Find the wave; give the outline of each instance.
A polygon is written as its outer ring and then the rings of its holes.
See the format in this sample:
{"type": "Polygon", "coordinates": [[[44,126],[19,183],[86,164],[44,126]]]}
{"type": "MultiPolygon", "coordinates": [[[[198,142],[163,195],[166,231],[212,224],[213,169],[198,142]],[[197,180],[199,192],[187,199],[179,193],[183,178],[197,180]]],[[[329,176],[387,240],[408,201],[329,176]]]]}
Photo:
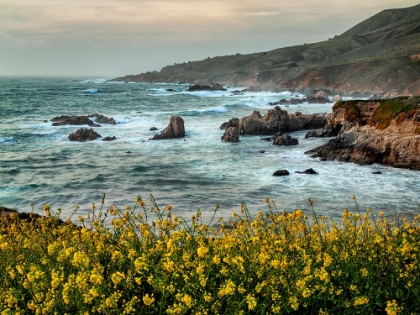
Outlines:
{"type": "Polygon", "coordinates": [[[0,144],[13,144],[18,142],[12,137],[0,137],[0,144]]]}
{"type": "Polygon", "coordinates": [[[89,80],[85,80],[78,83],[82,83],[84,84],[88,83],[92,83],[97,84],[107,83],[109,81],[105,79],[87,79],[89,80]]]}
{"type": "Polygon", "coordinates": [[[100,91],[97,89],[87,89],[83,91],[85,94],[96,94],[100,91]]]}
{"type": "Polygon", "coordinates": [[[222,107],[216,107],[205,109],[199,109],[201,110],[196,109],[188,110],[179,112],[180,115],[191,116],[195,116],[208,113],[225,113],[229,111],[229,109],[224,106],[220,106],[222,107]]]}

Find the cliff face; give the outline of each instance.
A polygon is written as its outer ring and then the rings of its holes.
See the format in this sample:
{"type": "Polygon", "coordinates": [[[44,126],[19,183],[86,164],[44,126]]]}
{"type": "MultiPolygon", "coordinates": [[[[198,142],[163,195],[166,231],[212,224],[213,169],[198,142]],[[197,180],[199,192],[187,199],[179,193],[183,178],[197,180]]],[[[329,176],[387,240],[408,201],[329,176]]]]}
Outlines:
{"type": "Polygon", "coordinates": [[[337,134],[336,138],[324,145],[307,152],[316,157],[365,164],[377,163],[399,167],[420,170],[420,97],[402,97],[387,100],[365,101],[355,101],[339,102],[334,105],[332,116],[323,131],[331,135],[333,129],[337,134]]]}

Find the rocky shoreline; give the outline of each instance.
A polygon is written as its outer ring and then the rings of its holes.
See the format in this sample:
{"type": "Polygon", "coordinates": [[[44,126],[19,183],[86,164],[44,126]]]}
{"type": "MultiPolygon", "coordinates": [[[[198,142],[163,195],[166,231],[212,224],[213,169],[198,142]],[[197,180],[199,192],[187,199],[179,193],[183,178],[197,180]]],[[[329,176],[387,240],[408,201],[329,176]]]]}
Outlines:
{"type": "MultiPolygon", "coordinates": [[[[332,114],[304,114],[297,112],[290,114],[275,104],[285,104],[285,99],[270,104],[275,106],[264,115],[257,111],[252,112],[249,116],[231,119],[220,127],[224,132],[220,139],[227,142],[239,142],[242,135],[260,135],[269,136],[262,140],[273,141],[273,145],[299,145],[298,140],[283,132],[310,130],[304,138],[319,137],[335,137],[326,144],[305,152],[323,160],[336,160],[364,164],[371,164],[376,163],[415,170],[420,170],[420,97],[401,97],[390,99],[377,99],[342,101],[340,95],[335,95],[333,99],[338,101],[334,104],[332,114]]],[[[68,125],[87,125],[93,127],[100,127],[99,123],[116,124],[115,120],[98,114],[84,116],[62,116],[51,119],[53,126],[68,125]]],[[[178,116],[172,116],[167,127],[148,140],[180,138],[185,136],[184,120],[178,116]]],[[[90,141],[102,137],[92,129],[82,128],[69,135],[69,141],[90,141]]],[[[218,91],[227,91],[221,84],[215,83],[211,85],[191,85],[188,90],[195,91],[201,90],[218,91]]],[[[317,102],[330,102],[328,93],[323,90],[313,92],[306,100],[311,98],[317,102]]],[[[114,141],[116,137],[106,136],[102,141],[114,141]]],[[[245,93],[247,89],[238,92],[245,93]]]]}
{"type": "Polygon", "coordinates": [[[333,112],[326,126],[317,136],[337,136],[327,143],[307,152],[314,157],[330,160],[336,159],[340,161],[351,162],[359,164],[371,164],[376,163],[415,170],[420,170],[420,97],[402,97],[386,100],[368,100],[344,101],[336,103],[333,107],[333,112]]]}

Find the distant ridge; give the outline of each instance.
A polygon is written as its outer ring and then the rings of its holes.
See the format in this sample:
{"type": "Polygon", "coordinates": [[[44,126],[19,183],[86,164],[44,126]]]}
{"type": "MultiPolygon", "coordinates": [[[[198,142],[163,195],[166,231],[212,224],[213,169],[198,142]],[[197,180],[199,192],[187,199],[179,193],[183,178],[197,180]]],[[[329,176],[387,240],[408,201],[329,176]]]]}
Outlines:
{"type": "Polygon", "coordinates": [[[328,89],[332,92],[353,93],[391,97],[402,95],[420,95],[420,4],[407,8],[384,10],[365,20],[340,35],[322,42],[286,47],[265,52],[214,57],[199,61],[191,61],[164,67],[160,72],[156,71],[116,78],[115,81],[184,82],[206,84],[214,82],[244,86],[255,86],[262,89],[304,91],[310,89],[328,89]]]}

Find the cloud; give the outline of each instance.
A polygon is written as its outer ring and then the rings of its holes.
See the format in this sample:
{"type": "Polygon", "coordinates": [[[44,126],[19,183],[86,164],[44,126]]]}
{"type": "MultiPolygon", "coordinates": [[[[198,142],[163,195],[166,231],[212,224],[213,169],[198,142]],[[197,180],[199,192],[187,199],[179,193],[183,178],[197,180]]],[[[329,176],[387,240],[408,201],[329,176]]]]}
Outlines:
{"type": "Polygon", "coordinates": [[[377,0],[365,1],[319,0],[315,1],[303,0],[288,1],[268,0],[215,0],[211,1],[197,0],[15,0],[0,0],[0,55],[5,56],[7,49],[8,59],[0,58],[0,70],[8,68],[8,75],[20,66],[22,72],[29,71],[34,74],[48,70],[52,74],[73,73],[77,71],[104,73],[105,68],[119,75],[134,68],[137,72],[155,70],[174,62],[203,59],[209,56],[237,53],[248,53],[265,51],[282,47],[325,40],[339,34],[383,9],[415,5],[418,0],[377,0]]]}
{"type": "Polygon", "coordinates": [[[251,15],[262,16],[269,16],[278,15],[278,12],[272,12],[264,11],[260,11],[258,12],[252,12],[251,15]]]}

